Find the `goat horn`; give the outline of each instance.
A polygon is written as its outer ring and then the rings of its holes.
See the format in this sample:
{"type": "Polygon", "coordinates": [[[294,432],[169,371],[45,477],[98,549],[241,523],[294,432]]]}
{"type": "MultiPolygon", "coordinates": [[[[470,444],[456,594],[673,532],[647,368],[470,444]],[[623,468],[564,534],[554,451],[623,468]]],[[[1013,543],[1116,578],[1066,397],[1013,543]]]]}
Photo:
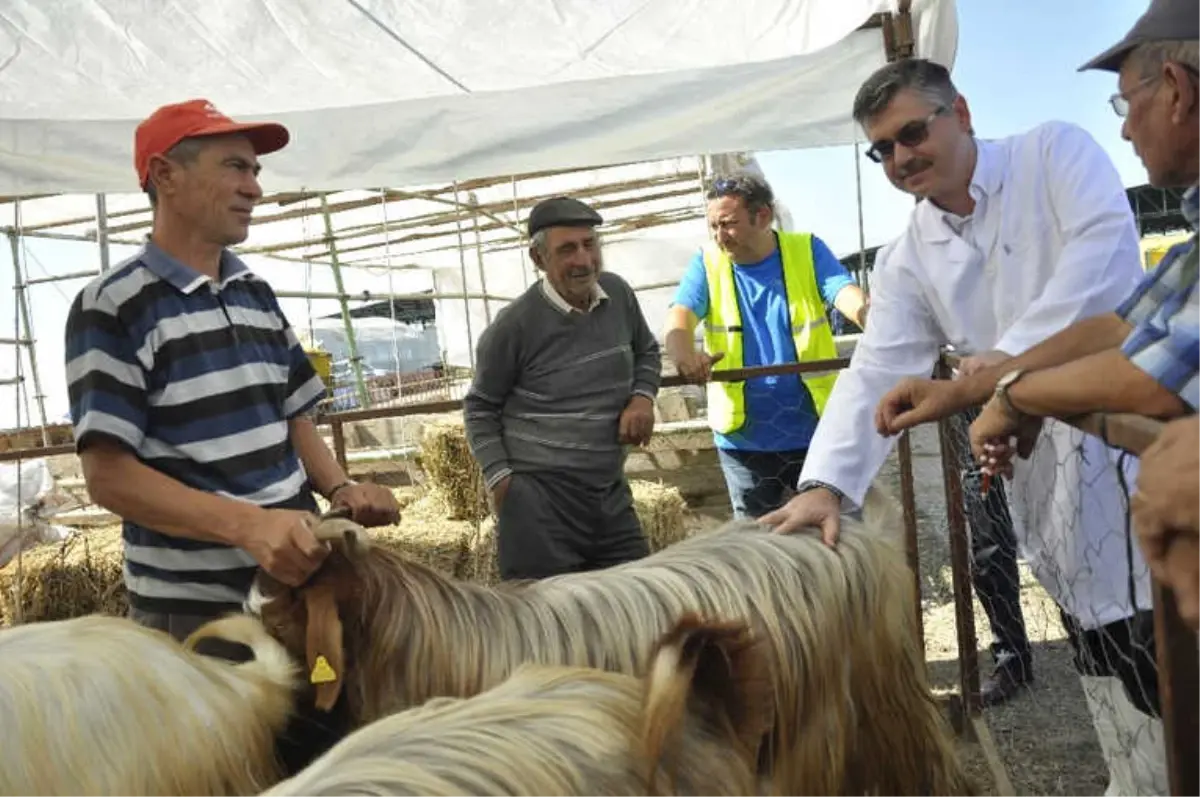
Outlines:
{"type": "Polygon", "coordinates": [[[320,520],[313,529],[314,536],[321,541],[331,541],[342,540],[350,550],[357,550],[365,544],[365,531],[362,526],[346,518],[330,517],[320,520]]]}

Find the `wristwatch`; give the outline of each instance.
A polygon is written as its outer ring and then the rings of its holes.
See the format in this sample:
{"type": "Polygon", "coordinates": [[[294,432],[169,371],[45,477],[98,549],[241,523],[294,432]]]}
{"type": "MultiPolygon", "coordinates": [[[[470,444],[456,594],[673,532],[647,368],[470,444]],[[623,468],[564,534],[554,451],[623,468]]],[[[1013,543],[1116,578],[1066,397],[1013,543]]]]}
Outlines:
{"type": "Polygon", "coordinates": [[[824,489],[833,494],[839,501],[843,500],[845,496],[843,492],[837,488],[825,482],[813,479],[802,481],[797,487],[796,493],[799,495],[814,489],[824,489]]]}
{"type": "Polygon", "coordinates": [[[1019,368],[1006,373],[997,381],[994,391],[994,396],[1000,404],[1006,414],[1015,419],[1024,418],[1024,413],[1020,412],[1012,403],[1008,393],[1009,389],[1024,375],[1025,370],[1019,368]]]}

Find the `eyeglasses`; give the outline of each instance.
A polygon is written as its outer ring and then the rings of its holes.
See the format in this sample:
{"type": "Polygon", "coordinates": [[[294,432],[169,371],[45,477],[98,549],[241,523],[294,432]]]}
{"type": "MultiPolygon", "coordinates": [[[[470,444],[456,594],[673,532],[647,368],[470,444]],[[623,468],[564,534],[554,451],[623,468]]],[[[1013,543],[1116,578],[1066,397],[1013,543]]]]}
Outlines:
{"type": "Polygon", "coordinates": [[[894,154],[895,145],[900,144],[906,147],[915,147],[926,141],[929,135],[929,125],[940,115],[944,114],[948,108],[940,106],[923,119],[910,121],[902,127],[893,138],[874,141],[864,154],[872,161],[878,163],[891,158],[894,154]]]}
{"type": "MultiPolygon", "coordinates": [[[[1128,93],[1118,92],[1110,96],[1109,102],[1117,116],[1122,118],[1126,117],[1130,109],[1129,98],[1143,88],[1157,81],[1162,75],[1156,74],[1142,79],[1129,89],[1128,93]]],[[[1169,62],[1178,64],[1193,79],[1197,78],[1198,72],[1188,65],[1169,62]]]]}
{"type": "Polygon", "coordinates": [[[1122,118],[1126,117],[1129,111],[1129,96],[1135,93],[1156,80],[1158,76],[1154,75],[1143,79],[1129,89],[1129,95],[1119,92],[1112,94],[1109,99],[1110,104],[1118,117],[1122,118]]]}

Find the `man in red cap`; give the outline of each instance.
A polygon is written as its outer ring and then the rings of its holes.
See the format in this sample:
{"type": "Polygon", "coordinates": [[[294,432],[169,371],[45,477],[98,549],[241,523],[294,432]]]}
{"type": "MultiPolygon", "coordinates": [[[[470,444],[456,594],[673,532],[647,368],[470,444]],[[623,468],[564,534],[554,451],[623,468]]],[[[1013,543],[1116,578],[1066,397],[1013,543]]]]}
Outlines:
{"type": "Polygon", "coordinates": [[[254,206],[261,198],[258,156],[284,148],[290,135],[279,123],[236,123],[203,99],[160,107],[136,129],[135,170],[154,211],[153,231],[138,254],[92,281],[75,297],[66,326],[66,370],[76,443],[92,500],[123,518],[125,573],[133,619],[181,638],[209,618],[241,608],[259,566],[285,583],[299,585],[318,567],[327,552],[309,528],[317,507],[312,490],[351,510],[355,520],[367,526],[397,521],[400,513],[392,494],[381,486],[351,482],[316,432],[310,414],[325,391],[269,286],[227,248],[246,240],[254,206]]]}

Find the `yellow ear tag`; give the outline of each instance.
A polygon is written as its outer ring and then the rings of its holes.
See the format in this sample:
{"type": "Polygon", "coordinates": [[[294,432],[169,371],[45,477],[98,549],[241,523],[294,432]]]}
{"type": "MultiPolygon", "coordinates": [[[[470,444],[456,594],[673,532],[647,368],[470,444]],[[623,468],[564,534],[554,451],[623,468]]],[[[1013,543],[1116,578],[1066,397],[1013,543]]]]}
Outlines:
{"type": "Polygon", "coordinates": [[[318,655],[310,675],[310,682],[314,684],[319,684],[333,682],[337,680],[337,674],[323,655],[318,655]]]}

